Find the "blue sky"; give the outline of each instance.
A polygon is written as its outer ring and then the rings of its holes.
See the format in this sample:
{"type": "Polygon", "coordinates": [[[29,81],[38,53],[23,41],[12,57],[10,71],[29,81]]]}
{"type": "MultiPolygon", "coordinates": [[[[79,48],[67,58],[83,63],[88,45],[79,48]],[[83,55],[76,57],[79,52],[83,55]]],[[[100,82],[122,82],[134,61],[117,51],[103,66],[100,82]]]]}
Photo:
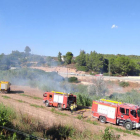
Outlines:
{"type": "Polygon", "coordinates": [[[49,56],[57,56],[59,51],[64,55],[69,51],[73,53],[75,57],[80,54],[80,50],[84,50],[88,53],[95,50],[97,53],[110,54],[140,55],[140,50],[139,52],[140,44],[140,0],[74,0],[0,0],[0,54],[3,53],[8,54],[15,50],[23,51],[26,46],[30,47],[32,51],[31,53],[49,56]]]}

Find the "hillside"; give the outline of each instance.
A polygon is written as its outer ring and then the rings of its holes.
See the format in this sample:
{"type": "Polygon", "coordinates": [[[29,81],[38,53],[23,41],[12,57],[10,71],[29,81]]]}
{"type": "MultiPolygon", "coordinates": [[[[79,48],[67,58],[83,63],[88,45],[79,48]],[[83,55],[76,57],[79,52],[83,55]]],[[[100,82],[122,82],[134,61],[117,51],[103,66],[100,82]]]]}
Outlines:
{"type": "Polygon", "coordinates": [[[22,68],[33,67],[42,67],[46,66],[53,67],[62,66],[60,67],[74,68],[79,71],[83,71],[89,73],[93,75],[102,73],[105,76],[110,76],[108,75],[115,76],[128,76],[126,75],[133,76],[139,76],[140,72],[140,58],[139,56],[131,55],[130,56],[118,54],[119,55],[110,55],[100,54],[95,51],[91,51],[90,55],[84,51],[81,51],[79,55],[75,57],[73,56],[72,52],[67,52],[66,55],[62,55],[60,52],[57,57],[46,56],[42,56],[33,54],[26,52],[12,51],[12,53],[8,55],[2,54],[0,56],[0,70],[18,69],[22,68]]]}

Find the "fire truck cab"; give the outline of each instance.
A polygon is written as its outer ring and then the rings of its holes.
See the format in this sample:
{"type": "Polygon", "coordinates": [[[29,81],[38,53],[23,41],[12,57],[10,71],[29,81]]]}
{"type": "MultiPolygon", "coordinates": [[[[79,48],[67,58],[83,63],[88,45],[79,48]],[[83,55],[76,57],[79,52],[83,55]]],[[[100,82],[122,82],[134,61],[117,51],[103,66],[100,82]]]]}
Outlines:
{"type": "Polygon", "coordinates": [[[43,101],[47,107],[51,106],[58,107],[58,109],[70,109],[70,106],[74,104],[76,104],[76,97],[75,95],[61,92],[52,91],[50,92],[45,92],[43,95],[44,99],[43,97],[43,101]]]}
{"type": "Polygon", "coordinates": [[[126,129],[130,130],[134,128],[139,128],[140,126],[140,106],[132,104],[117,102],[118,101],[114,101],[103,99],[98,100],[100,101],[93,101],[92,108],[92,113],[93,117],[98,118],[100,122],[104,123],[109,122],[117,125],[121,125],[125,127],[126,129]]]}

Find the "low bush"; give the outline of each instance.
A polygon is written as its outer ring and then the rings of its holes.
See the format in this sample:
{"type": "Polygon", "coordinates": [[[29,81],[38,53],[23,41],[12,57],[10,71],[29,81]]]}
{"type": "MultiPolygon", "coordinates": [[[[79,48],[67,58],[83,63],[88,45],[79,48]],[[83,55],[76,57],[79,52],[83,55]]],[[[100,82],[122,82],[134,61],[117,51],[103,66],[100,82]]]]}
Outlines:
{"type": "Polygon", "coordinates": [[[108,126],[104,131],[103,135],[102,136],[102,140],[119,140],[120,139],[120,135],[116,135],[112,132],[114,131],[109,131],[109,130],[108,126]]]}
{"type": "Polygon", "coordinates": [[[10,121],[15,118],[15,112],[13,111],[14,110],[8,107],[6,107],[2,104],[0,104],[0,126],[7,126],[11,125],[10,121]]]}
{"type": "Polygon", "coordinates": [[[137,104],[139,105],[140,101],[140,96],[139,92],[138,92],[134,90],[131,91],[124,94],[117,93],[113,93],[113,94],[109,96],[109,99],[114,100],[121,102],[134,104],[138,105],[137,104]]]}
{"type": "Polygon", "coordinates": [[[47,138],[54,139],[52,140],[56,139],[60,140],[63,139],[67,139],[68,137],[72,137],[75,131],[75,129],[69,126],[67,126],[57,125],[59,126],[55,125],[53,126],[47,130],[45,134],[47,137],[47,138]]]}
{"type": "Polygon", "coordinates": [[[103,96],[107,95],[108,91],[108,89],[106,85],[106,83],[103,78],[104,77],[100,76],[92,80],[92,83],[94,84],[89,85],[88,88],[88,94],[93,97],[93,96],[97,95],[95,96],[101,97],[105,97],[103,96]]]}
{"type": "Polygon", "coordinates": [[[90,72],[90,75],[96,75],[96,73],[90,72]]]}
{"type": "Polygon", "coordinates": [[[12,108],[4,106],[1,102],[0,107],[0,127],[1,125],[0,130],[0,139],[5,140],[10,140],[16,138],[16,134],[15,134],[12,132],[10,132],[3,128],[4,127],[8,127],[12,128],[14,127],[11,121],[15,119],[16,117],[15,112],[12,108]]]}
{"type": "Polygon", "coordinates": [[[103,76],[109,76],[109,73],[103,73],[103,76]]]}
{"type": "Polygon", "coordinates": [[[76,93],[77,99],[77,105],[82,106],[91,106],[92,104],[92,99],[88,96],[90,95],[84,94],[76,93]]]}
{"type": "Polygon", "coordinates": [[[77,70],[81,71],[85,71],[86,72],[90,70],[85,66],[77,66],[77,70]]]}
{"type": "Polygon", "coordinates": [[[124,81],[120,82],[119,81],[119,86],[124,87],[128,87],[129,85],[129,83],[124,81]]]}
{"type": "Polygon", "coordinates": [[[78,78],[76,77],[70,77],[69,79],[68,77],[68,82],[70,82],[73,83],[71,82],[77,83],[78,82],[78,78]]]}
{"type": "Polygon", "coordinates": [[[111,74],[111,76],[121,77],[121,75],[117,73],[115,74],[111,74]]]}
{"type": "Polygon", "coordinates": [[[78,115],[77,118],[78,119],[80,120],[83,119],[83,115],[78,115]]]}

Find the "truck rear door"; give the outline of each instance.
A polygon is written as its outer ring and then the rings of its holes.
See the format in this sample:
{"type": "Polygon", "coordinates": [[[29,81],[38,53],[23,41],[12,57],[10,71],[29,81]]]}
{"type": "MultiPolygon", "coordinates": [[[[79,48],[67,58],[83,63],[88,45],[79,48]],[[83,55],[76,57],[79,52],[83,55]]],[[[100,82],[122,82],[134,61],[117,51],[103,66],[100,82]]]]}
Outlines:
{"type": "Polygon", "coordinates": [[[7,84],[1,84],[1,90],[7,90],[7,84]]]}

